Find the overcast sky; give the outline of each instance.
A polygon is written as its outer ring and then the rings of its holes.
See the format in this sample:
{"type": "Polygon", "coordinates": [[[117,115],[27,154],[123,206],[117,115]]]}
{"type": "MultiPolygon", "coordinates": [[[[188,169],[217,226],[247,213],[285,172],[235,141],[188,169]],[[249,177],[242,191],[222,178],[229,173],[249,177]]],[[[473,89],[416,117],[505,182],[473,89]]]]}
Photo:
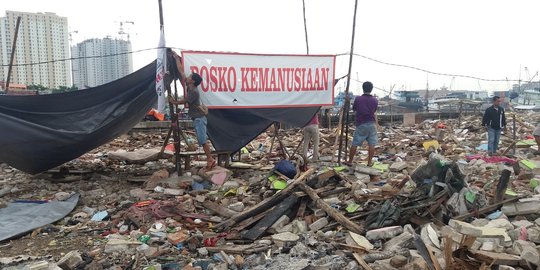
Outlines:
{"type": "MultiPolygon", "coordinates": [[[[540,69],[540,37],[538,20],[540,9],[540,0],[503,1],[499,0],[379,0],[359,1],[358,6],[355,53],[385,62],[411,66],[435,72],[473,76],[487,79],[518,80],[528,80],[527,68],[531,77],[540,69]]],[[[303,54],[306,50],[301,0],[163,0],[164,16],[167,46],[185,49],[255,53],[303,54]]],[[[79,32],[73,35],[74,44],[88,38],[99,38],[118,35],[120,21],[133,21],[134,25],[124,24],[124,31],[129,30],[134,50],[157,47],[159,37],[158,0],[100,0],[86,1],[64,0],[22,0],[12,1],[2,0],[0,7],[0,16],[4,16],[6,10],[33,12],[51,12],[67,17],[70,30],[79,32]]],[[[452,89],[486,90],[490,91],[507,89],[513,82],[492,82],[448,76],[442,76],[405,68],[390,66],[359,57],[354,57],[352,79],[370,80],[378,87],[388,90],[395,84],[394,90],[425,89],[428,81],[430,90],[452,85],[452,89]]],[[[354,0],[305,0],[310,54],[337,54],[346,53],[350,50],[354,0]]],[[[135,71],[155,59],[156,50],[133,54],[135,71]]],[[[336,66],[336,77],[347,74],[348,56],[338,56],[336,66]]],[[[351,90],[357,91],[358,86],[353,80],[351,90]]],[[[540,80],[537,75],[533,80],[540,80]]]]}

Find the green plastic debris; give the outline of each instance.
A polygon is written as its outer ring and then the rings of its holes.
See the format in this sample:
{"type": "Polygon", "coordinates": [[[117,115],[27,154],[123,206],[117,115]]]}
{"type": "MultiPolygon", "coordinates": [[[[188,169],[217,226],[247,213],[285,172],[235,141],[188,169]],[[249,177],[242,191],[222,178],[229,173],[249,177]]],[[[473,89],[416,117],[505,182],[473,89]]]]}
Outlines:
{"type": "Polygon", "coordinates": [[[529,169],[531,169],[531,170],[536,168],[537,167],[535,163],[529,160],[521,160],[521,163],[529,169]]]}
{"type": "Polygon", "coordinates": [[[518,194],[512,190],[510,189],[506,189],[506,190],[505,194],[509,196],[515,197],[519,195],[518,194]]]}
{"type": "Polygon", "coordinates": [[[138,239],[139,241],[146,244],[147,242],[151,237],[148,235],[141,235],[138,239]]]}
{"type": "Polygon", "coordinates": [[[538,179],[531,179],[530,182],[531,188],[534,189],[539,186],[540,182],[538,179]]]}
{"type": "Polygon", "coordinates": [[[245,147],[244,146],[241,150],[242,153],[244,154],[248,154],[249,152],[249,150],[245,147]]]}
{"type": "Polygon", "coordinates": [[[382,172],[387,171],[389,168],[389,164],[383,164],[381,163],[377,162],[371,167],[378,170],[382,172]]]}
{"type": "Polygon", "coordinates": [[[226,192],[225,192],[224,196],[229,196],[229,195],[233,196],[237,194],[237,190],[236,188],[232,188],[230,189],[226,192]]]}
{"type": "Polygon", "coordinates": [[[270,176],[269,175],[268,180],[271,182],[273,182],[280,179],[279,178],[277,175],[274,174],[270,176]]]}
{"type": "Polygon", "coordinates": [[[345,210],[349,213],[353,213],[357,211],[360,207],[361,206],[355,203],[352,203],[348,205],[345,210]]]}
{"type": "Polygon", "coordinates": [[[533,139],[527,139],[529,140],[524,140],[517,142],[516,146],[531,146],[536,145],[536,141],[533,139]]]}
{"type": "Polygon", "coordinates": [[[465,198],[468,202],[473,203],[474,203],[474,202],[476,198],[476,194],[470,191],[469,191],[465,193],[465,198]]]}
{"type": "Polygon", "coordinates": [[[339,172],[347,170],[347,167],[343,166],[336,166],[338,167],[334,167],[333,170],[337,172],[339,172]]]}
{"type": "Polygon", "coordinates": [[[282,190],[286,188],[287,186],[287,182],[282,180],[278,180],[273,182],[272,181],[272,185],[273,189],[282,190]]]}

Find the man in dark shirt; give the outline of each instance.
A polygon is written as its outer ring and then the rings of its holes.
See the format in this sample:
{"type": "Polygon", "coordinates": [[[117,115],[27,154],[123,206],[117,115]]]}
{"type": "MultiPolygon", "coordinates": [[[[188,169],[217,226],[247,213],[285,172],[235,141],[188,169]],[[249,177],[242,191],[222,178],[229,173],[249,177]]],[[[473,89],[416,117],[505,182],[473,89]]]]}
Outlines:
{"type": "Polygon", "coordinates": [[[377,134],[378,118],[377,120],[376,112],[378,105],[377,99],[373,96],[371,94],[374,85],[370,82],[364,82],[362,86],[363,90],[363,95],[355,98],[352,109],[355,111],[355,121],[356,129],[354,133],[348,161],[343,164],[351,166],[357,151],[357,147],[362,145],[365,140],[368,144],[368,155],[367,166],[373,166],[372,159],[375,153],[375,147],[378,141],[377,134]]]}
{"type": "Polygon", "coordinates": [[[207,119],[205,114],[201,108],[200,93],[199,95],[198,87],[202,81],[201,75],[194,73],[186,77],[183,71],[183,67],[180,56],[173,51],[172,53],[175,59],[178,70],[182,81],[185,80],[187,91],[186,96],[182,99],[176,101],[173,97],[169,97],[169,101],[173,104],[188,104],[189,109],[188,111],[188,115],[193,120],[193,124],[197,135],[198,144],[202,146],[207,157],[207,169],[210,169],[216,166],[216,161],[211,154],[210,144],[207,139],[207,119]]]}
{"type": "Polygon", "coordinates": [[[504,108],[500,107],[501,100],[499,96],[492,97],[493,105],[486,109],[483,118],[482,125],[487,128],[488,134],[488,155],[493,156],[497,151],[501,133],[501,129],[506,129],[506,120],[505,115],[504,108]]]}

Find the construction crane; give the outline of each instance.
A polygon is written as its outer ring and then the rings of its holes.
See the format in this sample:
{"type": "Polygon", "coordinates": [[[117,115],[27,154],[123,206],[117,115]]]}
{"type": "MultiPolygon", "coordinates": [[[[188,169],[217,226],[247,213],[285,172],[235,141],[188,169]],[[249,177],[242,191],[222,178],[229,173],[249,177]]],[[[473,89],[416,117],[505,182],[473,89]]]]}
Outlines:
{"type": "Polygon", "coordinates": [[[128,42],[130,40],[130,36],[129,32],[124,31],[124,24],[129,24],[134,25],[134,22],[132,21],[120,21],[119,24],[119,29],[118,33],[120,36],[124,35],[128,36],[127,37],[128,42]]]}

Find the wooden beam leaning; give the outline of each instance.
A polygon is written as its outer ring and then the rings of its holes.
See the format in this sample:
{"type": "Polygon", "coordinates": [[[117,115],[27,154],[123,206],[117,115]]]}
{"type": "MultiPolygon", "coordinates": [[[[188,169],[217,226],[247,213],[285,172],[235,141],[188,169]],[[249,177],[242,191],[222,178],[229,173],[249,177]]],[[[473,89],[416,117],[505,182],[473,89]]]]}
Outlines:
{"type": "Polygon", "coordinates": [[[304,183],[300,183],[299,186],[303,191],[307,193],[310,198],[314,201],[316,205],[327,213],[331,217],[350,231],[361,234],[362,230],[361,226],[353,222],[346,217],[337,210],[329,205],[321,199],[319,195],[310,187],[304,183]]]}
{"type": "Polygon", "coordinates": [[[256,215],[270,208],[284,200],[287,196],[295,190],[297,186],[305,181],[314,173],[315,169],[312,168],[305,172],[301,175],[284,189],[273,196],[262,201],[256,205],[245,211],[236,215],[225,221],[221,223],[216,225],[215,230],[221,231],[229,228],[238,222],[240,222],[248,218],[256,215]]]}

